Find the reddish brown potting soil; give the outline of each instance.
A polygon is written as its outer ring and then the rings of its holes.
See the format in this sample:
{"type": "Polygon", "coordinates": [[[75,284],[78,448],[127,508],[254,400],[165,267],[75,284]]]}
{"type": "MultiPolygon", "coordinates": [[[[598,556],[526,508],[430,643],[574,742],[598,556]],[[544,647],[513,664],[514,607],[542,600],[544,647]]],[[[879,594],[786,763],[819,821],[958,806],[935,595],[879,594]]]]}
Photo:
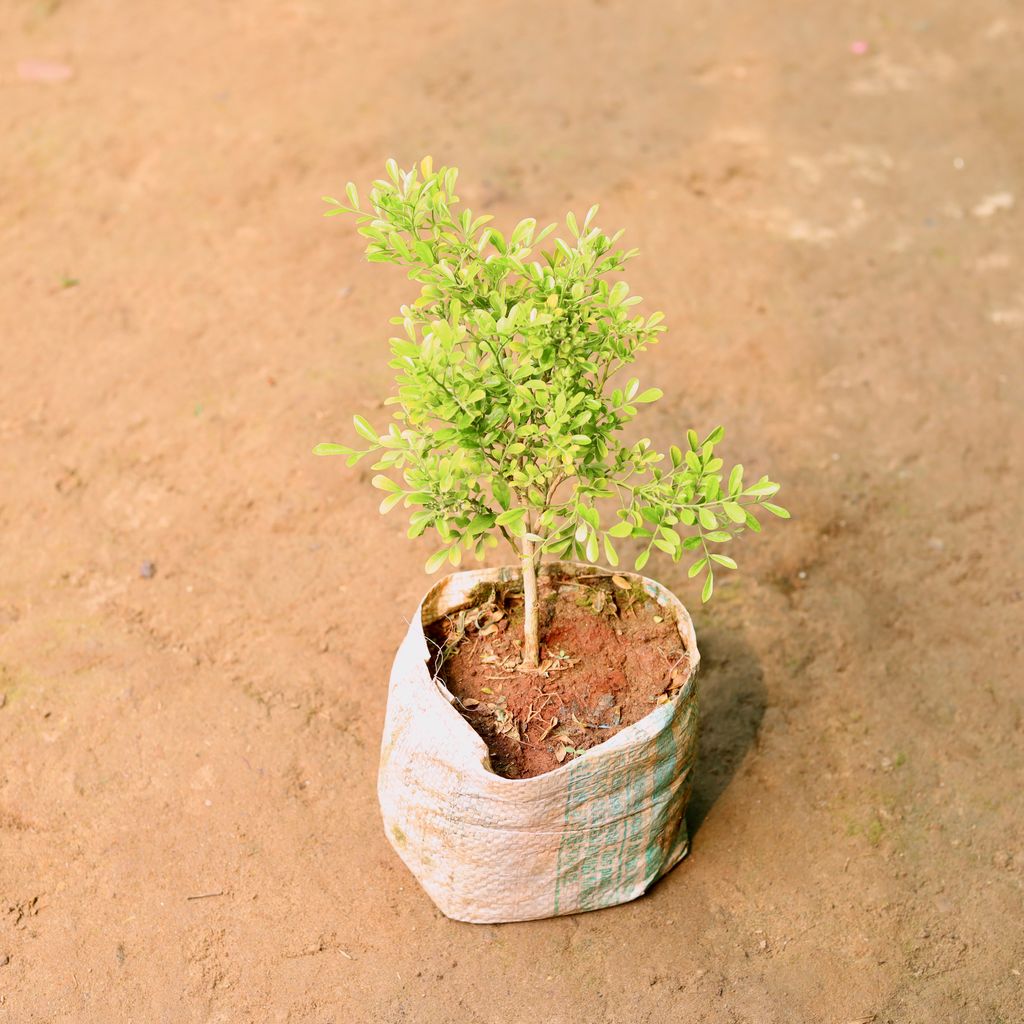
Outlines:
{"type": "Polygon", "coordinates": [[[542,578],[540,586],[541,618],[541,662],[539,671],[529,672],[520,668],[524,599],[516,585],[491,588],[479,605],[440,620],[427,631],[436,651],[434,669],[455,696],[458,709],[489,746],[492,769],[506,778],[527,778],[551,771],[649,714],[657,704],[673,698],[689,676],[689,659],[674,619],[638,586],[625,586],[625,578],[599,575],[581,578],[542,578]]]}

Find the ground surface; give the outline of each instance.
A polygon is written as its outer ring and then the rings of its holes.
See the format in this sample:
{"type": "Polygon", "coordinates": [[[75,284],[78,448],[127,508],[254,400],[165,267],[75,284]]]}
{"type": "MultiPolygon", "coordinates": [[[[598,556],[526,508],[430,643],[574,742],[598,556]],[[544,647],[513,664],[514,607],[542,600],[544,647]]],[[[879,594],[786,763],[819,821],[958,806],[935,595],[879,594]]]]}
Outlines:
{"type": "MultiPolygon", "coordinates": [[[[289,1022],[716,1022],[1019,1022],[1024,1014],[1021,631],[1020,458],[1024,248],[1024,13],[1013,3],[580,3],[452,4],[212,3],[10,0],[0,14],[0,701],[0,1022],[289,1022]],[[463,199],[509,223],[602,201],[602,224],[624,225],[645,254],[630,278],[674,328],[639,368],[670,395],[645,420],[659,444],[726,422],[724,453],[781,479],[794,519],[738,550],[746,569],[694,615],[702,649],[705,731],[689,858],[640,902],[577,918],[502,927],[455,925],[440,916],[384,842],[376,812],[374,780],[389,661],[424,586],[424,554],[358,475],[308,453],[313,442],[344,438],[351,411],[373,411],[388,385],[385,319],[410,290],[401,276],[363,263],[348,225],[320,219],[319,196],[426,152],[463,167],[463,199]]],[[[698,596],[681,568],[663,563],[656,573],[693,608],[698,596]]]]}

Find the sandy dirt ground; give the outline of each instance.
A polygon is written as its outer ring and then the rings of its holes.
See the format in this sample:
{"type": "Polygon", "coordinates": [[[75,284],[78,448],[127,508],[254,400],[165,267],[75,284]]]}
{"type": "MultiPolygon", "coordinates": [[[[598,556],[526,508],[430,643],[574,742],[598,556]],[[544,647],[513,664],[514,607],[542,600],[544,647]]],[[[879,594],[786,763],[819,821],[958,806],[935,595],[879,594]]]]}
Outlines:
{"type": "Polygon", "coordinates": [[[351,1022],[837,1024],[1013,1024],[1024,1019],[1024,703],[1021,685],[1021,411],[1024,328],[1024,10],[1007,0],[826,3],[396,3],[6,0],[0,21],[0,1024],[347,1024],[351,1022]],[[365,264],[351,225],[321,218],[320,196],[426,153],[463,168],[463,200],[506,224],[602,202],[602,224],[625,227],[643,253],[629,279],[673,327],[638,369],[669,394],[644,420],[658,444],[725,422],[724,453],[780,480],[794,517],[739,549],[745,569],[703,610],[682,566],[651,568],[693,608],[704,655],[702,759],[690,818],[692,855],[644,899],[613,910],[525,925],[473,927],[444,920],[385,843],[376,810],[375,773],[389,662],[423,589],[426,542],[408,543],[400,516],[380,518],[365,474],[309,455],[314,442],[345,438],[351,413],[376,410],[389,385],[386,319],[411,290],[400,273],[365,264]]]}

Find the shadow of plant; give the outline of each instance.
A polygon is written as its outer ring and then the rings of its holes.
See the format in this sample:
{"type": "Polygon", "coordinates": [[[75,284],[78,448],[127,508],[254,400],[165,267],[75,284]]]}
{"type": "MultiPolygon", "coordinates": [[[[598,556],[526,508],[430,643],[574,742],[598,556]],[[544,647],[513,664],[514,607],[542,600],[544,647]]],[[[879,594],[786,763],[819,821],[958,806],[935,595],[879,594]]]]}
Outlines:
{"type": "Polygon", "coordinates": [[[766,695],[760,663],[738,629],[706,622],[698,633],[701,652],[700,684],[700,737],[693,792],[687,813],[687,820],[691,837],[695,835],[713,806],[728,786],[747,752],[756,739],[766,706],[766,695]]]}

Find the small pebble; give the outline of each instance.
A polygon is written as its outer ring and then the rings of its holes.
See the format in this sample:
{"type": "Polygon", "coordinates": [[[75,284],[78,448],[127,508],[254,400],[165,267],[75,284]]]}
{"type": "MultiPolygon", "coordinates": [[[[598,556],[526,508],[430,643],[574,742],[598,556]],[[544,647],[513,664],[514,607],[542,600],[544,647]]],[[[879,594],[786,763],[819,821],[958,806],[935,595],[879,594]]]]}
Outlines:
{"type": "Polygon", "coordinates": [[[4,954],[0,956],[0,967],[8,965],[10,962],[10,954],[4,954]]]}
{"type": "Polygon", "coordinates": [[[152,561],[146,560],[142,562],[140,569],[140,576],[146,579],[150,579],[154,577],[156,573],[156,564],[152,561]]]}

